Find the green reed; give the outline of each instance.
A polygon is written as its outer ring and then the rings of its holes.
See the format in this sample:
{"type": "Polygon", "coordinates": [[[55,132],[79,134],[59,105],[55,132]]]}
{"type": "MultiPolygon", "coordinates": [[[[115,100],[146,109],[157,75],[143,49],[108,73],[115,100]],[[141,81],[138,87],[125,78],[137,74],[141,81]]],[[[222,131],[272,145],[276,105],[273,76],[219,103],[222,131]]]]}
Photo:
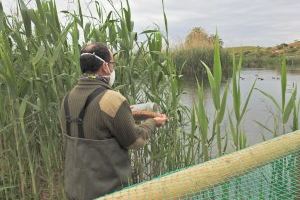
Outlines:
{"type": "MultiPolygon", "coordinates": [[[[289,99],[286,98],[287,94],[287,69],[286,60],[283,56],[281,63],[281,102],[271,95],[257,88],[255,89],[258,91],[272,103],[275,109],[274,113],[272,115],[274,122],[274,127],[269,127],[261,122],[257,121],[255,122],[266,131],[270,133],[275,137],[281,134],[284,134],[292,130],[297,130],[299,125],[299,120],[298,116],[299,110],[299,98],[297,101],[297,85],[293,88],[289,99]],[[291,113],[293,117],[291,126],[287,128],[291,113]]],[[[300,158],[297,156],[293,156],[283,159],[277,160],[272,163],[272,168],[271,187],[279,188],[283,191],[287,190],[289,187],[287,180],[295,180],[297,179],[296,175],[286,174],[287,169],[290,169],[293,164],[300,158]]],[[[279,197],[280,199],[280,195],[277,190],[274,190],[271,188],[270,198],[279,197]]]]}
{"type": "Polygon", "coordinates": [[[287,129],[289,130],[287,131],[293,130],[297,130],[298,126],[299,100],[298,98],[298,104],[297,101],[297,85],[293,88],[289,99],[286,98],[287,94],[287,71],[286,60],[283,56],[281,63],[281,101],[275,100],[277,99],[270,94],[269,94],[257,88],[255,89],[258,91],[270,101],[273,105],[275,109],[273,116],[276,126],[272,131],[272,127],[268,127],[262,123],[257,121],[255,122],[261,127],[268,132],[272,133],[274,137],[279,136],[277,135],[286,133],[287,129]],[[287,127],[288,123],[288,121],[292,112],[293,112],[293,124],[291,128],[287,127]],[[281,123],[281,127],[279,126],[281,123]]]}
{"type": "Polygon", "coordinates": [[[240,72],[242,65],[242,57],[240,57],[238,64],[237,64],[235,60],[235,56],[233,56],[233,60],[232,79],[232,90],[233,104],[233,108],[235,119],[234,121],[232,117],[230,112],[228,115],[230,127],[230,131],[235,149],[238,150],[242,149],[246,147],[247,139],[245,134],[242,128],[242,121],[247,110],[248,104],[250,100],[256,81],[253,83],[251,88],[245,100],[244,105],[242,104],[242,100],[240,86],[240,72]]]}
{"type": "Polygon", "coordinates": [[[229,90],[228,89],[229,85],[223,86],[223,95],[220,90],[221,86],[222,74],[220,57],[217,43],[214,47],[215,51],[214,54],[213,73],[211,73],[210,69],[203,61],[202,63],[207,73],[207,78],[209,82],[214,108],[213,109],[213,114],[209,114],[205,107],[206,104],[204,96],[204,85],[198,83],[198,91],[197,89],[198,98],[192,110],[191,117],[191,135],[196,135],[199,139],[198,143],[200,144],[202,150],[197,152],[200,154],[201,160],[205,161],[214,157],[214,156],[208,152],[218,152],[219,156],[226,152],[227,145],[230,141],[235,149],[235,150],[239,150],[247,146],[247,139],[245,131],[243,129],[243,123],[253,91],[256,89],[271,101],[275,106],[274,122],[276,122],[273,127],[274,131],[262,123],[257,121],[255,122],[267,131],[273,133],[274,137],[287,131],[293,130],[297,130],[299,122],[298,116],[300,101],[296,101],[297,87],[294,88],[290,97],[287,102],[286,97],[287,78],[286,71],[286,63],[284,58],[281,67],[281,106],[273,96],[255,87],[256,81],[254,81],[246,96],[242,98],[240,86],[240,73],[242,65],[242,55],[237,62],[234,54],[233,57],[230,87],[233,108],[232,111],[227,108],[226,101],[229,90]],[[288,129],[286,128],[291,114],[293,112],[292,126],[288,129]],[[231,136],[231,140],[228,142],[228,132],[231,136]],[[229,117],[224,121],[224,115],[229,117]],[[225,129],[222,127],[228,127],[225,129]]]}

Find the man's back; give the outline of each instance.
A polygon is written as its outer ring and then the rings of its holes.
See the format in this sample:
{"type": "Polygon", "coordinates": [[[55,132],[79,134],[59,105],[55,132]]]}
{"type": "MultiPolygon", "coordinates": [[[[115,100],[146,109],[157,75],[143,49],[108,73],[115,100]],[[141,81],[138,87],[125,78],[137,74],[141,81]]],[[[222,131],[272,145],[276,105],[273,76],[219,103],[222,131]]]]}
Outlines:
{"type": "Polygon", "coordinates": [[[65,188],[68,198],[73,199],[92,199],[110,192],[121,187],[123,185],[127,185],[131,173],[127,148],[121,147],[119,143],[111,133],[105,120],[109,120],[100,109],[101,99],[109,94],[111,105],[106,105],[111,108],[118,100],[118,95],[112,95],[108,86],[97,80],[80,80],[78,84],[69,94],[67,99],[71,121],[68,135],[65,108],[65,103],[62,107],[62,127],[65,134],[66,142],[65,180],[65,188]],[[78,126],[78,117],[89,95],[98,88],[105,89],[92,100],[86,109],[84,118],[82,122],[83,124],[84,136],[80,139],[80,132],[78,126]]]}

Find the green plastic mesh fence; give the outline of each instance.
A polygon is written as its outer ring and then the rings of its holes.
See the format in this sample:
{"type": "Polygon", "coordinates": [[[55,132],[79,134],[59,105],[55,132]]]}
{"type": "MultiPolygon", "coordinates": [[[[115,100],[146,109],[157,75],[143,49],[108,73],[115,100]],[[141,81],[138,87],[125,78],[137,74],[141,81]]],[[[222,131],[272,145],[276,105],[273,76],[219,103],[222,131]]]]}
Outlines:
{"type": "Polygon", "coordinates": [[[150,181],[135,185],[109,195],[105,196],[99,199],[196,199],[230,200],[235,199],[276,199],[281,200],[300,199],[300,132],[297,131],[254,146],[240,151],[229,154],[202,164],[190,167],[155,179],[150,181]]]}
{"type": "Polygon", "coordinates": [[[298,151],[286,156],[280,158],[263,166],[254,169],[247,172],[243,175],[231,178],[229,180],[209,188],[205,190],[198,193],[190,194],[181,197],[181,199],[201,199],[205,200],[210,199],[230,200],[235,199],[272,199],[284,200],[297,199],[300,195],[298,178],[300,178],[299,173],[299,169],[297,169],[297,158],[300,158],[300,151],[298,151]]]}

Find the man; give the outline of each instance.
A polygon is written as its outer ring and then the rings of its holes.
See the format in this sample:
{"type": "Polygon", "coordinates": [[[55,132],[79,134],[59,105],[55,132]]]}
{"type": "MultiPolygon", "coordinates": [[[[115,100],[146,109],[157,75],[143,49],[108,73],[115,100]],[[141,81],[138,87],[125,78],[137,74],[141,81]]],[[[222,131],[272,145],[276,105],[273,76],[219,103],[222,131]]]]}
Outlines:
{"type": "Polygon", "coordinates": [[[130,107],[126,99],[119,93],[111,89],[115,76],[114,66],[115,62],[112,53],[105,45],[98,43],[90,43],[81,50],[80,61],[80,66],[83,73],[78,83],[69,93],[64,99],[61,111],[61,123],[63,132],[66,137],[65,168],[65,188],[66,194],[69,199],[74,199],[83,200],[95,198],[126,186],[131,175],[130,162],[128,153],[128,149],[133,148],[140,148],[145,144],[156,127],[163,125],[167,119],[166,115],[162,114],[157,117],[145,120],[141,125],[135,125],[130,107]]]}

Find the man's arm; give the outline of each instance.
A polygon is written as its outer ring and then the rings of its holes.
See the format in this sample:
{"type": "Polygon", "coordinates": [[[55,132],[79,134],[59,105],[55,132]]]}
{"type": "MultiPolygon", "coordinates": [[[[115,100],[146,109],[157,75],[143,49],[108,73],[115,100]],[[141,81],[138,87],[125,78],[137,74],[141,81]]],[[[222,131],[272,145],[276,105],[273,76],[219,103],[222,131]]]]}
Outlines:
{"type": "Polygon", "coordinates": [[[105,121],[110,129],[111,133],[124,148],[139,148],[145,145],[150,136],[154,131],[157,124],[154,119],[149,119],[145,120],[142,124],[136,125],[129,105],[127,101],[120,93],[114,91],[108,90],[101,99],[99,103],[101,111],[108,115],[105,121]]]}
{"type": "Polygon", "coordinates": [[[135,149],[143,147],[147,142],[149,139],[151,135],[155,131],[156,123],[154,119],[149,119],[145,120],[142,124],[138,125],[136,125],[129,105],[127,101],[125,101],[120,108],[114,120],[114,126],[116,130],[117,134],[125,135],[129,135],[134,134],[136,139],[133,143],[128,146],[126,146],[126,148],[135,149]]]}

